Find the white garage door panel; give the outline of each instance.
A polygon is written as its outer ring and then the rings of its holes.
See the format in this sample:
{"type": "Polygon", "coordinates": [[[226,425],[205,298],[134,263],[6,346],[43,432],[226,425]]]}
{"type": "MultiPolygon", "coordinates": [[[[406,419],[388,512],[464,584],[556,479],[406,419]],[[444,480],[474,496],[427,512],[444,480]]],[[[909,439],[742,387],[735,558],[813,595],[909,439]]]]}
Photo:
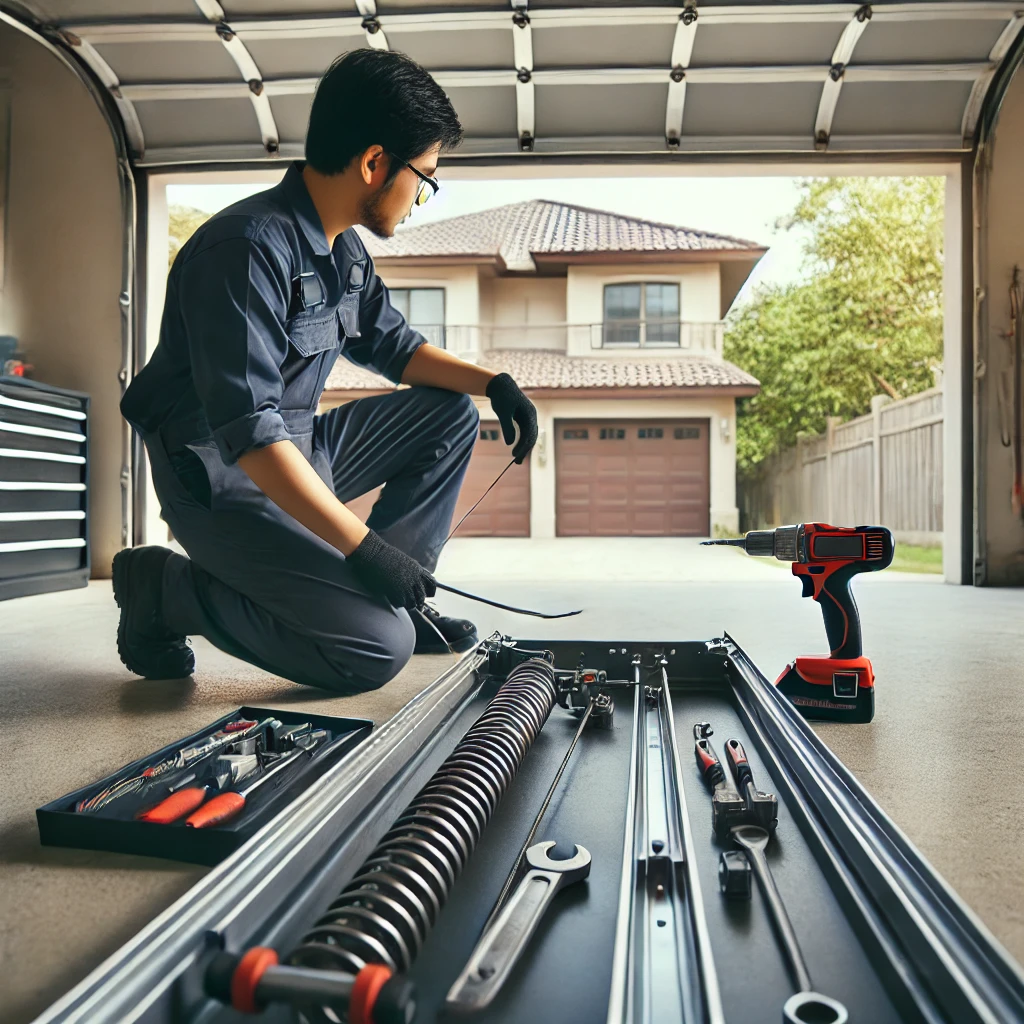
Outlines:
{"type": "Polygon", "coordinates": [[[529,9],[529,21],[515,28],[509,4],[382,0],[366,28],[357,4],[339,5],[328,0],[224,0],[223,9],[233,33],[222,43],[216,34],[217,5],[198,7],[180,0],[23,0],[28,15],[64,31],[85,45],[74,47],[107,87],[122,86],[118,108],[127,123],[137,161],[155,165],[223,159],[282,160],[302,156],[299,109],[306,109],[318,78],[336,55],[360,44],[400,49],[421,62],[449,93],[466,129],[466,142],[457,156],[487,154],[508,163],[531,159],[521,150],[519,130],[530,131],[535,152],[599,156],[601,153],[663,154],[673,148],[750,155],[840,148],[844,152],[971,151],[973,122],[962,132],[965,110],[976,111],[1002,60],[1017,59],[1012,46],[1023,24],[1018,3],[940,0],[934,3],[871,4],[870,20],[858,20],[859,3],[699,2],[696,22],[680,20],[680,6],[561,3],[529,9]],[[211,97],[228,82],[262,119],[224,118],[211,97]],[[187,103],[188,116],[157,117],[152,110],[136,114],[132,104],[187,103]],[[307,106],[284,107],[279,125],[266,102],[287,95],[305,97],[307,106]],[[831,83],[829,69],[837,62],[846,71],[831,83]],[[847,103],[847,95],[860,82],[866,90],[847,103]],[[866,84],[860,74],[882,75],[866,84]]]}

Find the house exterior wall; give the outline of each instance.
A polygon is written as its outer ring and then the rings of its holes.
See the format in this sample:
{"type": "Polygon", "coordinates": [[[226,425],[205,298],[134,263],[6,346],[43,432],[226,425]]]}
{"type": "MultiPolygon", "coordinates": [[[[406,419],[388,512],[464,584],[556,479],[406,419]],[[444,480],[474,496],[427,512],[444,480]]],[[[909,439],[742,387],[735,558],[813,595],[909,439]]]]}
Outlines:
{"type": "MultiPolygon", "coordinates": [[[[593,346],[601,335],[587,329],[604,321],[604,285],[635,281],[679,284],[681,320],[694,323],[713,323],[720,320],[721,292],[720,263],[712,262],[696,264],[621,264],[594,266],[570,266],[567,277],[498,277],[481,267],[459,266],[380,268],[380,274],[388,287],[446,287],[446,320],[449,348],[462,356],[495,348],[545,349],[561,351],[574,356],[615,355],[630,359],[665,358],[672,350],[651,348],[605,349],[593,346]]],[[[702,345],[701,355],[714,358],[717,352],[702,345]]]]}
{"type": "MultiPolygon", "coordinates": [[[[730,397],[695,399],[660,399],[576,398],[536,400],[540,436],[531,458],[531,537],[552,538],[556,536],[556,491],[555,422],[559,420],[616,419],[705,419],[709,421],[710,494],[710,519],[712,535],[722,532],[737,533],[740,517],[736,503],[735,400],[730,397]]],[[[477,403],[483,419],[490,420],[494,417],[487,400],[478,399],[477,403]]]]}
{"type": "MultiPolygon", "coordinates": [[[[604,287],[609,284],[648,281],[680,284],[680,319],[692,322],[709,322],[720,320],[720,264],[711,262],[700,264],[653,264],[585,265],[569,267],[566,286],[567,323],[578,325],[601,324],[604,313],[604,287]]],[[[593,355],[594,350],[587,332],[569,330],[568,355],[593,355]]],[[[650,357],[665,359],[666,349],[641,349],[618,350],[632,359],[650,357]]]]}
{"type": "Polygon", "coordinates": [[[560,326],[566,323],[566,283],[564,278],[540,278],[481,277],[481,322],[484,326],[481,339],[483,349],[495,348],[544,349],[566,351],[566,331],[560,326]]]}
{"type": "Polygon", "coordinates": [[[15,30],[0,25],[0,71],[11,86],[10,162],[6,223],[6,275],[0,305],[0,333],[18,336],[39,381],[91,394],[89,512],[93,575],[106,576],[122,539],[122,420],[119,409],[122,332],[119,298],[122,282],[122,213],[114,143],[107,125],[89,92],[57,58],[15,30]]]}
{"type": "Polygon", "coordinates": [[[478,350],[478,331],[459,329],[466,327],[474,328],[481,323],[481,292],[479,280],[479,270],[476,266],[422,266],[399,269],[383,268],[378,272],[388,288],[445,287],[445,323],[448,328],[448,348],[459,355],[478,350]]]}

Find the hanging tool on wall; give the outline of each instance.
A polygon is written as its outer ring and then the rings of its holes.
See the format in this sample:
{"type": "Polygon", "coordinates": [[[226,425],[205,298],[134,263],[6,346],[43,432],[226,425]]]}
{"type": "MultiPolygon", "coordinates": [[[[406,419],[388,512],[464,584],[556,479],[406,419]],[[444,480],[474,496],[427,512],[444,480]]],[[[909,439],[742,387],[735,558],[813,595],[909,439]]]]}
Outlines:
{"type": "Polygon", "coordinates": [[[1009,290],[1010,310],[1010,329],[1008,337],[1011,349],[1012,422],[1010,432],[1013,467],[1013,481],[1011,495],[1011,507],[1014,515],[1020,517],[1024,511],[1024,392],[1024,321],[1021,310],[1024,305],[1024,290],[1021,283],[1019,267],[1015,265],[1009,290]]]}
{"type": "Polygon", "coordinates": [[[804,717],[861,723],[871,721],[874,713],[874,678],[871,663],[863,654],[859,613],[850,589],[852,578],[859,573],[880,571],[891,564],[895,545],[891,531],[882,526],[841,527],[812,523],[747,533],[744,538],[703,541],[703,545],[726,545],[742,547],[748,554],[791,562],[793,574],[802,580],[804,596],[819,602],[831,651],[829,657],[797,657],[776,680],[777,688],[793,702],[804,717]]]}

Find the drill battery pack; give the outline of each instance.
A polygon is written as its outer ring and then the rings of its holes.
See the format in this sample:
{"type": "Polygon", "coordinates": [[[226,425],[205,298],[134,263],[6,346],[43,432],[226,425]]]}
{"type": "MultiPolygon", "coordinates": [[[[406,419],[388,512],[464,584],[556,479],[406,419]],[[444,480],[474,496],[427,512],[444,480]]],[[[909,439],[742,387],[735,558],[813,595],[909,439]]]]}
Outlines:
{"type": "Polygon", "coordinates": [[[846,659],[806,656],[797,658],[787,666],[776,681],[776,686],[798,709],[804,718],[815,720],[825,720],[852,723],[869,723],[874,717],[874,677],[871,661],[866,657],[846,659]]]}

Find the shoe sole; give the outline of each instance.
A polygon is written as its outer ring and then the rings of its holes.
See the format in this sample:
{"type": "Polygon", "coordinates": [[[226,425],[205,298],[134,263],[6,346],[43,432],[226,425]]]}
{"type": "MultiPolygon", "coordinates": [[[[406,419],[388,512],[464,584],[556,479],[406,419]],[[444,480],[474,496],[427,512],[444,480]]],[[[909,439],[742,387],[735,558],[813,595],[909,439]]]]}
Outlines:
{"type": "Polygon", "coordinates": [[[181,671],[147,671],[135,661],[126,640],[127,624],[127,602],[130,596],[129,569],[129,556],[132,549],[124,549],[115,554],[112,563],[112,589],[115,602],[120,611],[117,633],[117,649],[120,661],[128,671],[144,678],[159,679],[185,678],[194,672],[194,656],[190,649],[181,671]]]}

